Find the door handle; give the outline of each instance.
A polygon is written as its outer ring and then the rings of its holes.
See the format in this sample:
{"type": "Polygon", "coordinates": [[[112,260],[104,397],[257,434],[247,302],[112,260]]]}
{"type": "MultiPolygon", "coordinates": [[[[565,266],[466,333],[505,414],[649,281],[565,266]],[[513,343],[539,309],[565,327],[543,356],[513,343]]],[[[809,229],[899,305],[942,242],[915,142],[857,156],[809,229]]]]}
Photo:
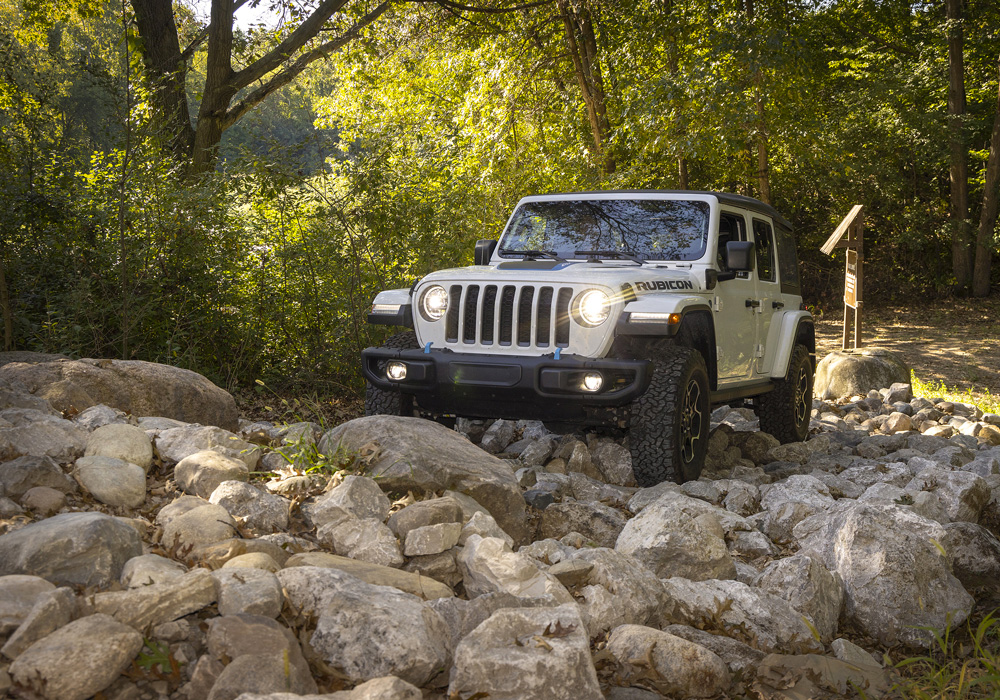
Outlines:
{"type": "Polygon", "coordinates": [[[775,309],[780,309],[784,308],[784,302],[780,301],[773,301],[772,304],[772,308],[775,309]]]}
{"type": "Polygon", "coordinates": [[[747,308],[757,308],[761,306],[761,301],[757,299],[747,299],[745,304],[747,308]]]}

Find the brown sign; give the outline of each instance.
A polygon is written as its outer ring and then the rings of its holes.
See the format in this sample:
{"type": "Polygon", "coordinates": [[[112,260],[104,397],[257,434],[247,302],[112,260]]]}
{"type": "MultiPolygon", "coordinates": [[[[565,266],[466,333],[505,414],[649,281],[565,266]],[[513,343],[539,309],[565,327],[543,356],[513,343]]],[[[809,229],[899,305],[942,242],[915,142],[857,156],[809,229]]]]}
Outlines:
{"type": "Polygon", "coordinates": [[[857,297],[858,254],[856,250],[852,249],[848,249],[845,277],[845,291],[844,300],[846,305],[852,308],[858,308],[857,297]]]}

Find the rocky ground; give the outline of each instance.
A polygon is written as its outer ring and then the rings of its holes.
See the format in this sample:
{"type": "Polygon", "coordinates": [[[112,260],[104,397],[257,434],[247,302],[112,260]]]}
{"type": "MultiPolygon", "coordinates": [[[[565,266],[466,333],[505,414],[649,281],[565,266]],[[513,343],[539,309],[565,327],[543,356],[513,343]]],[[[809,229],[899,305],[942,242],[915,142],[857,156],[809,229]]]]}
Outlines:
{"type": "Polygon", "coordinates": [[[125,363],[60,363],[58,368],[8,363],[0,374],[0,695],[67,700],[331,698],[509,698],[804,697],[881,696],[894,680],[882,661],[885,649],[920,651],[934,643],[930,629],[959,624],[995,594],[1000,576],[1000,417],[930,397],[912,397],[907,384],[815,404],[808,442],[784,445],[759,430],[752,410],[723,407],[714,412],[707,471],[698,482],[635,488],[627,451],[617,440],[591,435],[551,435],[537,422],[459,422],[456,431],[416,418],[359,418],[325,431],[312,423],[209,425],[205,413],[231,418],[229,401],[191,376],[125,363]],[[142,398],[145,371],[155,375],[156,400],[142,398]]]}

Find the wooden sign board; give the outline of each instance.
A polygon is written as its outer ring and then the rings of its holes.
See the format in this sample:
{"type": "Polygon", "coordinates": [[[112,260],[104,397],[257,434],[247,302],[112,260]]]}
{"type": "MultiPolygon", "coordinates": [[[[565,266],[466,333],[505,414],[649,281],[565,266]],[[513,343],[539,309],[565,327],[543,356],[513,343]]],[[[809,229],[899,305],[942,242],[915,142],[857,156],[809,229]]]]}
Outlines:
{"type": "Polygon", "coordinates": [[[846,305],[852,308],[858,308],[858,254],[856,250],[852,249],[848,249],[845,277],[845,290],[844,301],[846,305]]]}

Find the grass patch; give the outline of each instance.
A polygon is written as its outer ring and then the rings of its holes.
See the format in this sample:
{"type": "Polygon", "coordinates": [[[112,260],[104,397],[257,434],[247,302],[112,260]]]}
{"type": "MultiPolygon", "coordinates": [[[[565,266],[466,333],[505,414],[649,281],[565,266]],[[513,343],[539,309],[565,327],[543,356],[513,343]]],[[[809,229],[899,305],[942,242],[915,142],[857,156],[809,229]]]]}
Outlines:
{"type": "Polygon", "coordinates": [[[943,382],[931,380],[926,382],[919,379],[911,369],[911,383],[914,396],[929,397],[939,397],[948,401],[968,404],[976,406],[986,413],[1000,413],[1000,396],[994,396],[989,389],[977,390],[970,388],[961,389],[956,387],[949,388],[943,382]]]}
{"type": "Polygon", "coordinates": [[[1000,621],[993,611],[985,616],[973,631],[970,623],[965,634],[953,634],[949,628],[942,633],[934,632],[935,645],[923,656],[906,658],[893,665],[900,677],[893,688],[897,695],[908,698],[925,699],[971,700],[1000,697],[1000,621]]]}

